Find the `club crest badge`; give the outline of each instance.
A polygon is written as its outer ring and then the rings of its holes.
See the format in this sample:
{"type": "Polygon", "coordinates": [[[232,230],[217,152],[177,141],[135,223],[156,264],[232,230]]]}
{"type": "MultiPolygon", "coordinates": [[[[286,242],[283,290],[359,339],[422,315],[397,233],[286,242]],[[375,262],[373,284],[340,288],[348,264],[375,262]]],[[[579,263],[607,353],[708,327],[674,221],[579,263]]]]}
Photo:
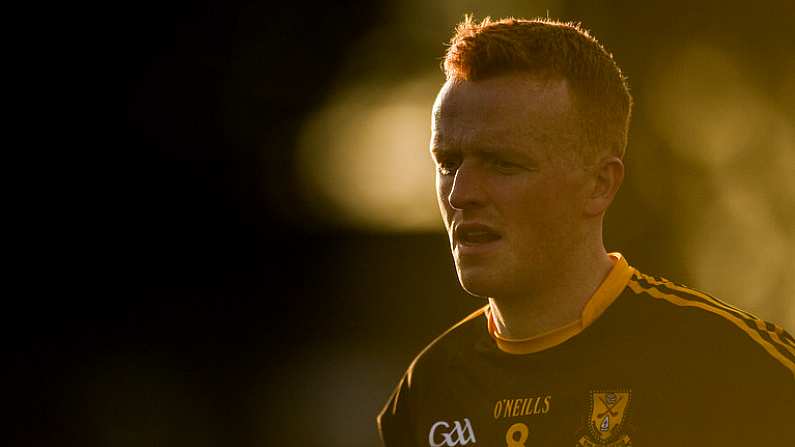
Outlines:
{"type": "Polygon", "coordinates": [[[628,389],[620,391],[605,391],[591,392],[590,407],[590,416],[588,422],[588,436],[581,436],[578,445],[583,446],[603,446],[618,447],[631,446],[630,437],[623,431],[631,400],[631,393],[628,389]]]}

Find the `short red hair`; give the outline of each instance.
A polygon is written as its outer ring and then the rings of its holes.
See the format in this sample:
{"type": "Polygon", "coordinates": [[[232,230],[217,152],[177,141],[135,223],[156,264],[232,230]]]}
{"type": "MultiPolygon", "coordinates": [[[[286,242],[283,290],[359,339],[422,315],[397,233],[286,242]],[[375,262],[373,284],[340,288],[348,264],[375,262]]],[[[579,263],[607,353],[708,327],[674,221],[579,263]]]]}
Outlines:
{"type": "Polygon", "coordinates": [[[443,61],[444,72],[448,80],[476,81],[514,72],[525,73],[551,79],[566,79],[572,91],[576,108],[583,123],[586,148],[582,148],[581,153],[588,161],[604,153],[623,158],[626,149],[632,102],[627,81],[610,53],[586,30],[576,23],[566,23],[542,18],[531,20],[509,18],[496,21],[486,18],[478,24],[471,16],[465,16],[465,20],[457,26],[443,61]]]}

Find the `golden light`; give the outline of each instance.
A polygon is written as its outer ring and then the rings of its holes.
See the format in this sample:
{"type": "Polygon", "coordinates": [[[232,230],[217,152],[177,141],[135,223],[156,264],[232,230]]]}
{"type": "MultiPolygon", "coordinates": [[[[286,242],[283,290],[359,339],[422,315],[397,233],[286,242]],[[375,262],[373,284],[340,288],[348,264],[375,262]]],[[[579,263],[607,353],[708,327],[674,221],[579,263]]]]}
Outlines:
{"type": "Polygon", "coordinates": [[[795,129],[781,106],[754,84],[730,55],[705,46],[695,45],[669,58],[653,86],[656,132],[665,138],[676,155],[690,166],[689,172],[674,172],[679,222],[685,242],[688,269],[694,273],[698,284],[693,284],[765,318],[789,327],[795,326],[795,311],[781,297],[795,295],[795,287],[789,278],[795,268],[795,234],[791,229],[792,215],[785,210],[795,209],[795,129]]]}
{"type": "Polygon", "coordinates": [[[442,82],[440,75],[436,74],[427,77],[409,80],[400,85],[370,85],[348,90],[340,93],[306,122],[299,145],[298,162],[299,174],[309,206],[325,218],[339,224],[368,229],[396,231],[442,229],[434,191],[434,168],[428,152],[430,132],[430,112],[435,95],[442,82]]]}

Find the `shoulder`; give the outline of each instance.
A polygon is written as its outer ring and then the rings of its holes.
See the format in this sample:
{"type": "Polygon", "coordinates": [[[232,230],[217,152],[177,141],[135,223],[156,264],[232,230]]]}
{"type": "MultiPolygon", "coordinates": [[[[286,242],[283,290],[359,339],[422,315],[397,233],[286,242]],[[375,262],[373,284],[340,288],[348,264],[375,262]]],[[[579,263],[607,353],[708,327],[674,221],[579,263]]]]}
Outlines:
{"type": "Polygon", "coordinates": [[[466,346],[474,344],[478,336],[478,326],[483,327],[486,323],[479,318],[485,313],[486,306],[474,312],[451,327],[435,339],[416,356],[395,388],[377,418],[378,433],[384,445],[398,445],[403,446],[416,445],[412,436],[414,423],[414,413],[420,404],[423,391],[434,388],[433,381],[444,381],[449,369],[450,362],[456,356],[467,351],[466,346]]]}
{"type": "Polygon", "coordinates": [[[682,420],[698,420],[703,433],[724,439],[720,442],[711,440],[708,445],[719,445],[731,440],[731,445],[771,445],[790,442],[792,435],[790,416],[795,400],[795,344],[791,335],[779,326],[764,320],[701,291],[662,278],[635,272],[628,282],[624,306],[631,314],[640,316],[633,333],[643,334],[643,350],[656,352],[648,356],[649,374],[655,385],[665,388],[665,395],[679,396],[666,409],[682,420]]]}
{"type": "Polygon", "coordinates": [[[634,305],[646,308],[646,320],[666,333],[674,340],[680,341],[678,351],[688,348],[703,360],[720,358],[731,364],[744,364],[757,369],[765,368],[788,380],[795,378],[795,341],[791,335],[778,325],[761,319],[748,312],[726,303],[709,294],[668,280],[635,271],[626,286],[635,296],[634,305]]]}
{"type": "Polygon", "coordinates": [[[487,322],[482,320],[488,305],[475,311],[449,328],[427,345],[413,360],[406,372],[406,380],[410,386],[419,375],[426,375],[433,374],[453,361],[455,356],[459,356],[472,349],[477,340],[479,334],[483,332],[487,322]]]}

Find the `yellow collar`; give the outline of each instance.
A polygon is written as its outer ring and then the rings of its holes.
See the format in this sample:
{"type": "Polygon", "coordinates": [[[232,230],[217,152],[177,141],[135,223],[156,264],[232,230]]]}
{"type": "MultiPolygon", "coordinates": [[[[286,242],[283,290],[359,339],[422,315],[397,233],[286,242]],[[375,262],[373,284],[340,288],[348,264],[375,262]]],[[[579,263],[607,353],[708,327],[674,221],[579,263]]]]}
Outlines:
{"type": "Polygon", "coordinates": [[[518,341],[503,338],[497,332],[490,306],[487,306],[485,314],[487,319],[489,333],[495,341],[500,350],[512,354],[527,354],[541,351],[560,344],[579,333],[595,321],[622,292],[634,271],[620,253],[609,253],[611,257],[615,259],[614,265],[608,275],[587,302],[579,319],[551,331],[530,338],[518,341]]]}

